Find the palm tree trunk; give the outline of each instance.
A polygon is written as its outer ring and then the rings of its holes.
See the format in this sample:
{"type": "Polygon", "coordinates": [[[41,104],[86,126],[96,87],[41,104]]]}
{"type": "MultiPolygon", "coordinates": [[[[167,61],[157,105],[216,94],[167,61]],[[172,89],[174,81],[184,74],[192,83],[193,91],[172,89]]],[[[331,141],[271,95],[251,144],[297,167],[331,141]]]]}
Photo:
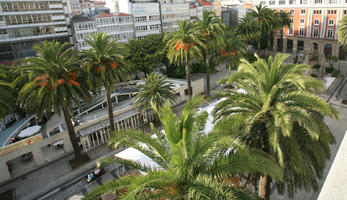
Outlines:
{"type": "Polygon", "coordinates": [[[111,131],[115,131],[114,119],[113,110],[113,106],[111,100],[111,93],[110,89],[111,90],[109,86],[107,89],[106,87],[106,96],[107,102],[108,112],[110,124],[110,129],[111,131]]]}
{"type": "Polygon", "coordinates": [[[258,45],[258,55],[260,55],[260,46],[261,48],[260,38],[258,41],[257,47],[258,45]]]}
{"type": "MultiPolygon", "coordinates": [[[[270,186],[271,180],[270,176],[266,175],[264,175],[260,177],[259,184],[258,188],[259,188],[258,192],[258,196],[261,198],[266,199],[270,199],[270,186]]],[[[269,146],[268,141],[264,136],[261,137],[262,151],[269,153],[269,146]]]]}
{"type": "Polygon", "coordinates": [[[206,87],[205,96],[208,97],[210,96],[210,68],[209,59],[208,48],[206,48],[205,53],[206,70],[206,87]]]}
{"type": "Polygon", "coordinates": [[[188,85],[188,93],[191,99],[192,96],[192,93],[191,80],[189,68],[189,64],[187,63],[185,63],[186,77],[188,85]]]}
{"type": "Polygon", "coordinates": [[[63,112],[66,125],[67,125],[68,132],[72,146],[74,151],[75,157],[77,159],[81,158],[81,154],[79,145],[78,144],[78,138],[76,136],[75,130],[72,123],[71,119],[71,115],[69,110],[67,106],[68,105],[63,104],[62,107],[63,112]]]}

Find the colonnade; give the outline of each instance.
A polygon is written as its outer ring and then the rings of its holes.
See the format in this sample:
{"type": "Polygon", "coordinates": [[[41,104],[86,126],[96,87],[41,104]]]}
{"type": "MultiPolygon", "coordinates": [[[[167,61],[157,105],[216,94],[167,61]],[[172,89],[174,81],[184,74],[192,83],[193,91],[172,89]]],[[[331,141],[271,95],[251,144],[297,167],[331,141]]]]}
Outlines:
{"type": "MultiPolygon", "coordinates": [[[[154,112],[153,110],[146,110],[143,114],[139,112],[137,112],[131,115],[125,117],[119,120],[115,121],[115,127],[116,131],[131,129],[139,127],[143,125],[147,122],[153,121],[155,117],[154,112]]],[[[97,130],[89,134],[82,137],[80,137],[84,152],[85,151],[87,151],[93,148],[102,144],[106,143],[111,136],[110,126],[104,125],[104,126],[97,130]]]]}

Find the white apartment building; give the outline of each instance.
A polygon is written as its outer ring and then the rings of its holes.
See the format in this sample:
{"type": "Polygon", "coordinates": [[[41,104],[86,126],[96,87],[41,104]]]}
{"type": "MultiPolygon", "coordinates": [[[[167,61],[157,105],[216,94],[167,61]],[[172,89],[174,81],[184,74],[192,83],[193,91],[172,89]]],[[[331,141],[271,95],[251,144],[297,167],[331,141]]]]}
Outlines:
{"type": "Polygon", "coordinates": [[[10,64],[15,60],[21,58],[35,55],[35,51],[32,49],[33,45],[45,40],[56,40],[64,42],[68,40],[68,32],[67,28],[68,16],[68,9],[66,4],[66,0],[35,0],[31,1],[15,0],[1,0],[0,5],[0,64],[10,64]]]}
{"type": "Polygon", "coordinates": [[[127,13],[133,15],[134,19],[135,35],[137,40],[151,34],[157,34],[163,31],[167,31],[173,28],[177,28],[177,21],[182,20],[190,20],[189,9],[189,3],[184,0],[162,0],[158,1],[154,0],[135,0],[130,2],[129,0],[118,0],[118,7],[120,12],[127,13]]]}
{"type": "Polygon", "coordinates": [[[127,42],[134,38],[133,20],[131,15],[121,13],[117,15],[115,14],[100,14],[92,18],[87,17],[83,16],[74,16],[72,19],[72,27],[74,48],[77,50],[89,49],[91,47],[85,42],[84,38],[89,36],[91,33],[95,34],[98,32],[105,32],[110,36],[111,40],[117,40],[120,42],[127,42]]]}

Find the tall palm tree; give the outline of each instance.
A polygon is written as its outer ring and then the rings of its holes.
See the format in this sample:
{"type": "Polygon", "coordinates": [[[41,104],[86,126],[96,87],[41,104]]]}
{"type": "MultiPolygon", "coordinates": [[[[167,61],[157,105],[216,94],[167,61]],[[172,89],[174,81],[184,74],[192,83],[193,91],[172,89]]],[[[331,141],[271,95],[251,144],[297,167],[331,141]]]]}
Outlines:
{"type": "Polygon", "coordinates": [[[89,37],[85,38],[85,41],[92,47],[88,50],[83,50],[82,53],[83,64],[85,68],[88,73],[88,77],[87,81],[91,89],[96,92],[100,94],[103,85],[105,89],[111,132],[115,130],[113,110],[113,107],[111,99],[111,94],[114,89],[117,82],[127,81],[129,74],[129,68],[124,60],[128,51],[123,45],[116,42],[110,40],[110,36],[100,32],[95,35],[93,34],[89,37]]]}
{"type": "Polygon", "coordinates": [[[0,92],[1,96],[0,103],[0,119],[3,118],[6,114],[10,113],[12,106],[11,102],[13,102],[13,98],[10,89],[12,86],[12,85],[8,80],[8,71],[4,66],[0,65],[0,92]]]}
{"type": "Polygon", "coordinates": [[[166,42],[167,56],[170,62],[175,64],[179,66],[184,64],[186,72],[186,77],[188,84],[188,92],[190,97],[192,97],[192,92],[190,72],[190,64],[195,60],[197,60],[202,57],[201,47],[204,46],[202,42],[198,36],[195,32],[191,23],[188,20],[178,21],[178,30],[170,32],[164,37],[164,41],[166,42]]]}
{"type": "MultiPolygon", "coordinates": [[[[270,56],[268,60],[260,59],[252,64],[245,60],[239,65],[238,72],[230,76],[226,82],[233,85],[235,89],[227,89],[219,94],[217,98],[227,98],[217,105],[214,111],[217,120],[221,119],[232,122],[232,126],[244,126],[239,132],[233,135],[241,138],[247,145],[261,150],[274,156],[279,164],[284,168],[285,175],[283,183],[277,183],[282,190],[286,186],[291,195],[297,188],[316,188],[317,180],[321,177],[326,161],[329,157],[330,153],[329,145],[334,141],[333,137],[323,120],[323,116],[327,115],[331,117],[339,117],[339,113],[315,93],[324,87],[323,83],[309,76],[304,75],[304,71],[310,68],[304,65],[284,65],[283,62],[289,55],[285,54],[277,54],[274,59],[270,56]]],[[[263,198],[269,198],[269,192],[271,180],[270,176],[264,175],[260,177],[259,186],[259,196],[263,198]]],[[[224,130],[230,130],[234,128],[230,127],[224,130]]]]}
{"type": "Polygon", "coordinates": [[[205,112],[196,115],[196,108],[202,101],[202,97],[189,99],[180,117],[175,116],[168,103],[164,106],[159,115],[164,131],[160,131],[153,128],[156,138],[146,133],[136,130],[127,131],[113,136],[109,141],[110,145],[117,147],[124,145],[132,147],[142,152],[158,164],[160,168],[152,168],[140,163],[114,157],[103,159],[101,164],[112,163],[121,163],[148,173],[144,175],[124,177],[106,184],[87,195],[84,199],[95,199],[102,194],[111,190],[116,192],[122,199],[257,199],[249,192],[235,186],[236,175],[246,172],[261,172],[267,174],[274,175],[281,180],[281,170],[271,157],[256,150],[246,148],[240,144],[236,139],[225,134],[223,128],[219,127],[214,131],[207,134],[204,131],[207,113],[205,112]]]}
{"type": "Polygon", "coordinates": [[[171,103],[175,101],[176,100],[176,96],[173,89],[175,87],[172,83],[168,81],[166,76],[163,76],[155,72],[153,72],[143,79],[141,80],[145,83],[138,86],[139,90],[137,93],[135,97],[135,103],[139,106],[143,107],[144,110],[151,108],[155,109],[153,110],[158,110],[162,108],[165,102],[165,101],[169,101],[171,103]]]}
{"type": "Polygon", "coordinates": [[[202,40],[203,44],[204,44],[203,49],[205,53],[206,71],[206,89],[205,94],[206,96],[210,96],[210,61],[209,63],[210,57],[210,50],[216,49],[224,44],[223,41],[224,30],[225,28],[223,23],[220,18],[215,15],[216,14],[211,11],[206,11],[206,9],[203,13],[202,19],[201,21],[198,17],[193,23],[194,28],[197,33],[202,40]]]}
{"type": "MultiPolygon", "coordinates": [[[[270,42],[271,33],[274,29],[274,27],[278,27],[275,25],[279,23],[278,22],[274,15],[275,11],[261,4],[257,6],[256,7],[255,5],[256,9],[251,11],[250,15],[253,16],[256,22],[260,28],[261,32],[261,34],[265,34],[269,37],[268,40],[268,48],[270,48],[269,42],[270,44],[271,40],[270,42]]],[[[260,40],[258,40],[258,55],[260,52],[260,40]]]]}
{"type": "Polygon", "coordinates": [[[281,36],[281,41],[283,38],[283,28],[290,28],[292,25],[292,16],[290,12],[280,11],[275,13],[275,17],[277,18],[279,23],[278,22],[278,27],[276,27],[280,30],[281,36]]]}
{"type": "Polygon", "coordinates": [[[226,61],[227,63],[227,67],[230,71],[233,67],[237,67],[239,63],[241,58],[246,54],[246,46],[240,35],[234,29],[230,27],[224,33],[224,43],[225,45],[220,47],[219,50],[218,54],[219,54],[218,60],[226,61]]]}
{"type": "Polygon", "coordinates": [[[340,24],[338,30],[338,41],[343,45],[347,46],[347,16],[344,16],[340,22],[340,24]]]}
{"type": "Polygon", "coordinates": [[[29,82],[24,85],[19,92],[18,97],[18,101],[23,108],[32,113],[36,113],[40,117],[45,113],[50,113],[54,108],[54,112],[60,114],[62,110],[64,116],[65,122],[67,126],[69,135],[76,158],[77,160],[81,155],[77,137],[71,120],[71,115],[74,103],[80,107],[80,100],[83,99],[86,103],[89,95],[88,90],[85,84],[81,84],[81,80],[78,79],[80,74],[81,69],[79,63],[80,62],[76,55],[75,51],[68,47],[68,43],[61,44],[61,43],[55,41],[51,42],[45,41],[40,45],[33,46],[37,53],[38,57],[25,58],[21,61],[23,65],[18,67],[18,71],[22,71],[22,76],[18,79],[24,79],[29,78],[29,82]]]}

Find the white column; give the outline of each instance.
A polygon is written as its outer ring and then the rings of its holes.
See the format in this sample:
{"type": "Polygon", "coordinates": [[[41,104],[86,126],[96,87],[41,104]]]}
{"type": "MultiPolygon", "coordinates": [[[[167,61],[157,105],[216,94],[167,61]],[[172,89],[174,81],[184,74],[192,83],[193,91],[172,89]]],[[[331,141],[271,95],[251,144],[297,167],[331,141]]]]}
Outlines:
{"type": "Polygon", "coordinates": [[[99,133],[101,137],[101,142],[104,143],[105,143],[104,136],[105,138],[103,131],[103,129],[101,129],[100,128],[99,133]]]}
{"type": "Polygon", "coordinates": [[[306,37],[310,37],[311,33],[312,25],[312,18],[313,10],[311,9],[309,9],[307,23],[306,21],[307,26],[305,27],[308,27],[306,33],[306,37]]]}
{"type": "Polygon", "coordinates": [[[131,124],[132,128],[135,128],[134,120],[134,116],[133,114],[130,118],[131,120],[131,124]]]}
{"type": "Polygon", "coordinates": [[[322,9],[322,14],[321,23],[320,38],[324,38],[325,36],[326,27],[327,21],[326,23],[327,19],[327,9],[322,9]]]}

